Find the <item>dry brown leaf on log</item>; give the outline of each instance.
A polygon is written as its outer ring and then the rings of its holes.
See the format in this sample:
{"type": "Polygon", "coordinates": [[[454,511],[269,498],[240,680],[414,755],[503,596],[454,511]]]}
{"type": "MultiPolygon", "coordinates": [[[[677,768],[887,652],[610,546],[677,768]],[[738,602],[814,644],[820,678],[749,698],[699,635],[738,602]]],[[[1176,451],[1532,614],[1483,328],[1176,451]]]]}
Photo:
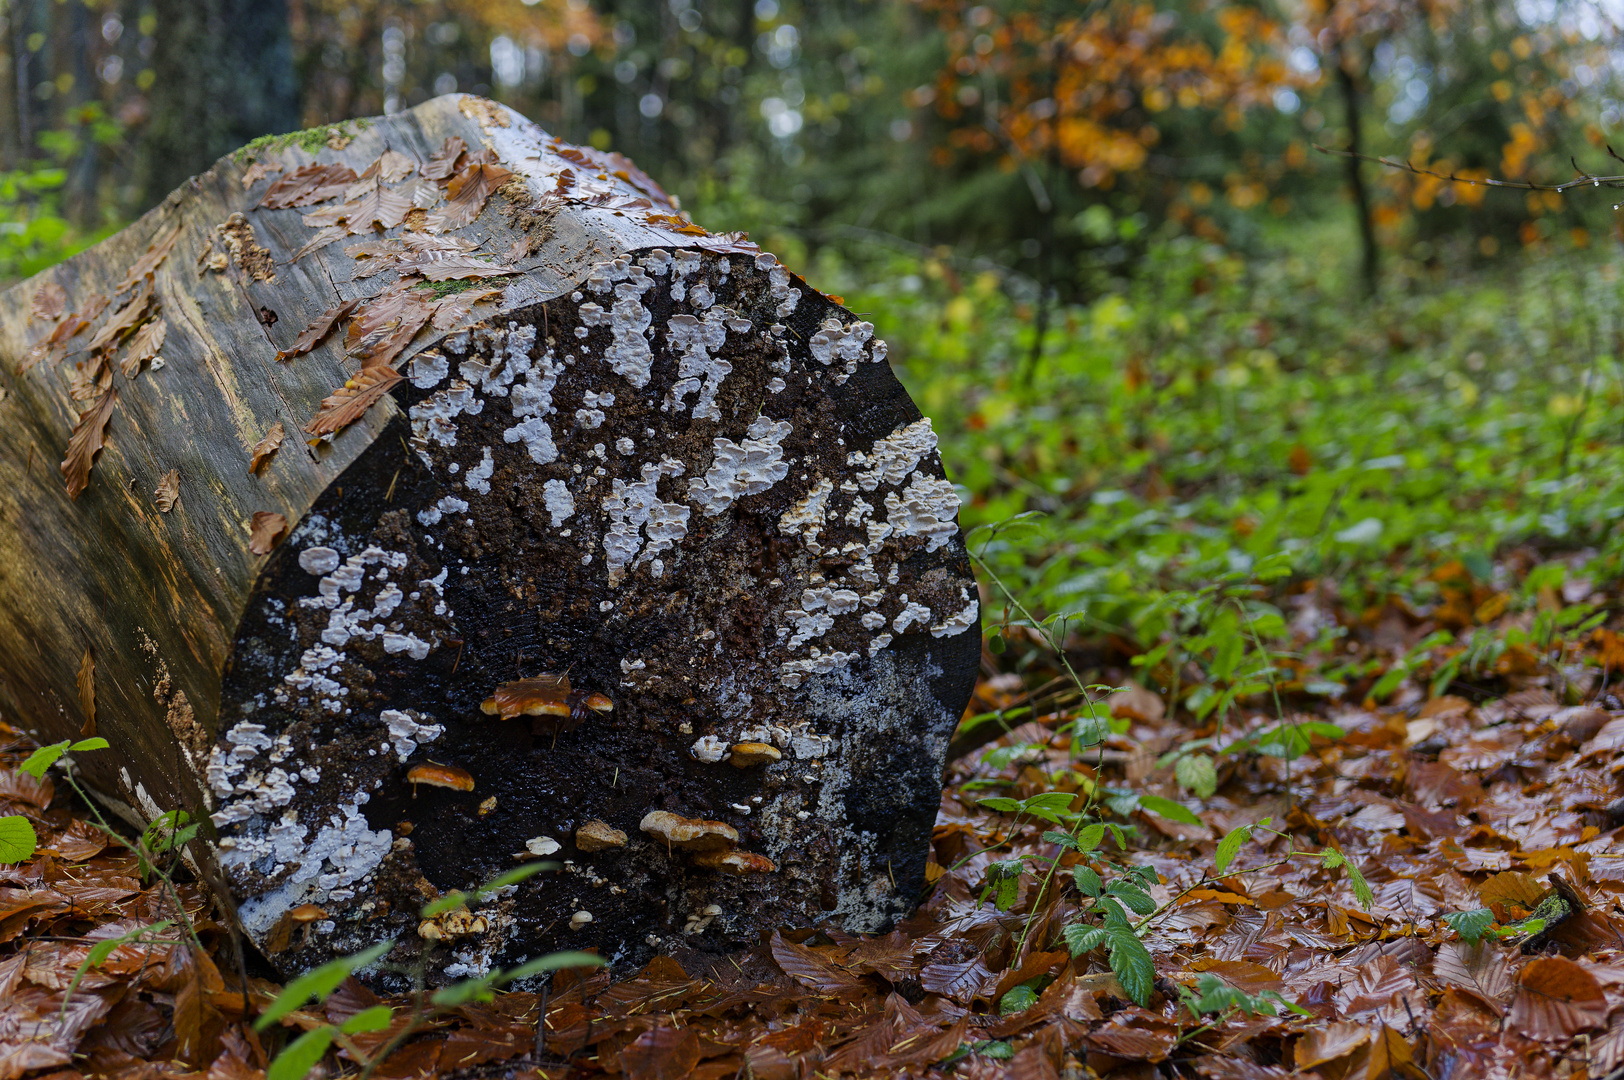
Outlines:
{"type": "Polygon", "coordinates": [[[444,209],[429,216],[428,226],[431,231],[441,232],[466,226],[479,216],[491,194],[513,175],[510,170],[495,164],[471,165],[456,176],[447,186],[447,203],[444,209]]]}
{"type": "Polygon", "coordinates": [[[89,409],[82,413],[72,431],[66,456],[59,466],[70,498],[75,500],[88,484],[95,457],[106,443],[108,423],[118,398],[117,389],[108,389],[89,409]]]}
{"type": "Polygon", "coordinates": [[[112,385],[112,370],[105,353],[98,352],[84,360],[77,362],[68,374],[70,397],[77,401],[90,401],[100,397],[112,385]]]}
{"type": "Polygon", "coordinates": [[[130,333],[144,321],[157,312],[150,278],[143,280],[142,289],[125,302],[92,337],[86,348],[93,353],[106,351],[130,333]]]}
{"type": "Polygon", "coordinates": [[[392,150],[386,150],[368,169],[363,175],[376,174],[385,182],[396,183],[411,175],[416,170],[416,163],[409,157],[402,153],[392,150]]]}
{"type": "Polygon", "coordinates": [[[353,169],[341,164],[320,165],[312,164],[301,168],[283,177],[270,186],[260,200],[259,206],[270,209],[283,209],[316,204],[339,196],[358,179],[353,169]]]}
{"type": "Polygon", "coordinates": [[[251,517],[249,550],[256,555],[268,555],[287,533],[288,525],[286,517],[278,512],[256,511],[251,517]]]}
{"type": "Polygon", "coordinates": [[[432,325],[436,330],[447,330],[471,313],[472,308],[478,303],[501,298],[504,294],[503,288],[482,289],[474,288],[443,298],[435,304],[432,325]]]}
{"type": "Polygon", "coordinates": [[[124,277],[114,289],[113,294],[118,294],[150,277],[162,262],[179,238],[181,227],[177,225],[153,241],[142,256],[129,268],[124,277]]]}
{"type": "Polygon", "coordinates": [[[322,436],[338,432],[361,417],[369,407],[402,380],[403,376],[387,365],[362,370],[331,395],[324,399],[319,410],[304,430],[313,437],[310,441],[314,443],[322,436]]]}
{"type": "Polygon", "coordinates": [[[395,282],[360,310],[346,331],[346,347],[350,354],[359,358],[364,369],[387,365],[405,348],[433,314],[435,299],[432,294],[417,288],[420,283],[415,278],[395,282]]]}
{"type": "Polygon", "coordinates": [[[108,301],[105,296],[98,294],[93,296],[83,311],[66,315],[55,327],[50,334],[32,347],[17,371],[22,374],[43,360],[50,359],[53,363],[62,360],[67,354],[69,341],[88,328],[107,306],[108,301]]]}
{"type": "Polygon", "coordinates": [[[414,207],[424,210],[431,209],[439,203],[441,196],[440,188],[430,181],[420,178],[414,178],[398,189],[400,195],[410,200],[414,207]]]}
{"type": "Polygon", "coordinates": [[[275,454],[287,435],[283,421],[277,420],[253,449],[249,466],[250,475],[260,475],[263,469],[275,454]]]}
{"type": "Polygon", "coordinates": [[[162,367],[162,362],[159,353],[165,341],[167,330],[166,320],[160,317],[144,324],[131,338],[124,358],[121,362],[121,371],[126,378],[133,379],[138,376],[144,365],[151,361],[154,368],[162,367]]]}
{"type": "Polygon", "coordinates": [[[76,685],[83,721],[80,732],[80,738],[87,738],[96,734],[96,711],[94,678],[95,672],[95,662],[93,650],[87,646],[83,655],[76,680],[76,685]]]}
{"type": "Polygon", "coordinates": [[[436,151],[420,169],[422,176],[430,180],[449,180],[458,170],[459,159],[466,150],[466,143],[460,136],[450,136],[444,142],[440,150],[436,151]]]}
{"type": "Polygon", "coordinates": [[[300,334],[290,347],[275,354],[278,361],[285,361],[293,357],[309,352],[320,344],[344,318],[348,317],[360,303],[360,299],[351,299],[325,311],[320,315],[300,334]]]}
{"type": "Polygon", "coordinates": [[[172,469],[163,476],[154,492],[154,501],[161,512],[169,513],[178,502],[179,492],[179,474],[178,469],[172,469]]]}
{"type": "Polygon", "coordinates": [[[397,192],[380,187],[376,188],[341,206],[346,232],[353,236],[376,228],[387,229],[399,226],[413,206],[410,200],[397,192]]]}
{"type": "Polygon", "coordinates": [[[295,263],[307,255],[349,235],[347,231],[343,225],[329,225],[318,230],[315,236],[296,252],[291,261],[295,263]]]}
{"type": "Polygon", "coordinates": [[[255,183],[274,173],[283,172],[283,167],[280,163],[272,161],[257,161],[247,168],[242,178],[242,185],[245,190],[251,187],[255,183]]]}
{"type": "Polygon", "coordinates": [[[66,293],[62,286],[53,282],[48,282],[37,290],[31,300],[30,312],[32,318],[54,322],[61,317],[65,309],[67,298],[66,293]]]}
{"type": "Polygon", "coordinates": [[[350,245],[344,252],[359,264],[351,280],[369,277],[390,269],[406,270],[413,269],[418,262],[432,258],[443,258],[449,255],[466,255],[479,245],[459,237],[427,235],[409,235],[396,238],[387,238],[350,245]]]}

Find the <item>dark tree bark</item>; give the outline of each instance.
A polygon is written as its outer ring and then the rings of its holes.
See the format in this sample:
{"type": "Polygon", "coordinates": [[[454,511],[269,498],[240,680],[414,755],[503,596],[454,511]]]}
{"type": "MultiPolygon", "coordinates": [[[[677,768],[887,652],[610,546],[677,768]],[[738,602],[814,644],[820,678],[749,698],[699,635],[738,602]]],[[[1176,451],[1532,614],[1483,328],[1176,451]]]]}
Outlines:
{"type": "Polygon", "coordinates": [[[207,168],[215,159],[259,136],[292,131],[300,127],[300,104],[285,0],[156,0],[157,25],[153,61],[154,82],[150,92],[150,118],[142,142],[142,185],[145,205],[154,205],[188,177],[207,168]]]}
{"type": "Polygon", "coordinates": [[[1378,288],[1379,272],[1379,250],[1375,234],[1369,195],[1363,176],[1361,126],[1360,85],[1362,81],[1350,68],[1346,50],[1339,43],[1334,52],[1337,83],[1342,97],[1348,134],[1348,156],[1344,158],[1347,178],[1357,217],[1361,247],[1360,286],[1364,297],[1374,296],[1378,288]]]}
{"type": "Polygon", "coordinates": [[[979,658],[978,601],[932,431],[891,373],[872,329],[744,241],[686,226],[660,190],[625,159],[562,145],[499,105],[456,94],[392,118],[361,123],[213,167],[121,234],[0,296],[0,712],[47,741],[97,728],[113,751],[79,755],[80,776],[132,821],[183,808],[210,823],[190,855],[228,888],[247,936],[288,972],[391,936],[429,951],[436,979],[569,947],[596,947],[618,964],[741,946],[776,924],[832,921],[854,931],[883,929],[919,895],[947,740],[968,698],[979,658]],[[462,919],[419,925],[419,906],[542,855],[566,860],[564,873],[534,879],[462,919]],[[268,184],[286,201],[315,156],[332,190],[298,209],[261,208],[268,184]],[[348,427],[319,421],[345,381],[381,393],[348,427]],[[319,905],[313,934],[290,934],[294,907],[319,905]],[[269,459],[256,447],[280,424],[289,438],[269,459]],[[156,335],[164,362],[140,369],[156,335]],[[297,432],[340,427],[307,447],[297,432]]]}

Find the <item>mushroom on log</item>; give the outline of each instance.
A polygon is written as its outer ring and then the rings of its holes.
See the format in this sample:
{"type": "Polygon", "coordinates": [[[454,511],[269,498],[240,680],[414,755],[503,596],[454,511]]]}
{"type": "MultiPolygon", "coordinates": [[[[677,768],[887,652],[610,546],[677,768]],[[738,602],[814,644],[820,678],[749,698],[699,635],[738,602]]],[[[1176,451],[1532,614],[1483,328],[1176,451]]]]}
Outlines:
{"type": "Polygon", "coordinates": [[[0,712],[44,741],[97,731],[113,749],[77,756],[83,781],[133,822],[181,808],[208,822],[189,855],[232,904],[244,932],[287,974],[390,937],[428,953],[440,980],[564,947],[594,947],[618,965],[730,950],[783,923],[878,932],[909,911],[921,888],[947,740],[970,694],[979,654],[977,593],[933,432],[891,372],[875,330],[741,236],[708,234],[626,158],[560,143],[506,107],[454,94],[393,116],[258,142],[222,160],[120,234],[0,295],[0,712]],[[422,897],[477,886],[532,855],[539,836],[564,864],[478,903],[466,926],[417,935],[422,897]],[[692,851],[673,838],[696,827],[714,840],[692,851]],[[311,933],[290,936],[289,923],[319,908],[311,933]]]}

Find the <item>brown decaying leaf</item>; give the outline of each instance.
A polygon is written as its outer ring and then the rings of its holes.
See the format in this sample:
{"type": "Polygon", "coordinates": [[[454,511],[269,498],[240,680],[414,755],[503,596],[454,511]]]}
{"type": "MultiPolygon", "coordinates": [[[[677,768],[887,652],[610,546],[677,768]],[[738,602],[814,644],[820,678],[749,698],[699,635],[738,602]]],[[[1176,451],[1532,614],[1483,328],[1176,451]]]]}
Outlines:
{"type": "Polygon", "coordinates": [[[495,164],[469,165],[447,185],[447,203],[443,209],[429,216],[428,225],[430,231],[441,232],[466,226],[479,216],[491,194],[513,175],[510,170],[495,164]]]}
{"type": "Polygon", "coordinates": [[[482,302],[500,299],[504,294],[503,288],[485,289],[473,288],[441,299],[435,306],[432,322],[433,327],[438,330],[448,330],[470,314],[475,305],[482,302]]]}
{"type": "Polygon", "coordinates": [[[120,365],[120,370],[126,378],[135,379],[150,360],[155,367],[167,333],[167,321],[161,317],[145,323],[130,339],[126,353],[120,365]]]}
{"type": "Polygon", "coordinates": [[[107,441],[107,428],[118,397],[118,389],[109,389],[87,410],[81,414],[71,433],[67,453],[60,467],[69,497],[76,500],[88,484],[95,458],[107,441]]]}
{"type": "Polygon", "coordinates": [[[242,178],[242,185],[245,190],[267,176],[283,171],[283,165],[275,161],[261,160],[253,163],[246,169],[242,178]]]}
{"type": "Polygon", "coordinates": [[[402,380],[403,376],[390,367],[382,366],[362,370],[322,402],[319,410],[304,430],[313,437],[312,442],[322,436],[338,432],[361,417],[369,407],[402,380]]]}
{"type": "Polygon", "coordinates": [[[249,550],[255,555],[268,555],[286,535],[288,528],[287,518],[278,512],[257,511],[251,516],[249,550]]]}
{"type": "Polygon", "coordinates": [[[60,318],[65,310],[67,295],[62,286],[54,282],[48,282],[40,286],[32,297],[30,309],[32,318],[53,322],[60,318]]]}
{"type": "Polygon", "coordinates": [[[252,475],[261,475],[264,468],[276,453],[287,434],[283,421],[277,420],[253,449],[248,471],[252,475]]]}
{"type": "Polygon", "coordinates": [[[292,261],[297,262],[309,254],[327,246],[349,235],[347,229],[342,225],[329,225],[319,229],[315,235],[294,254],[292,261]]]}
{"type": "Polygon", "coordinates": [[[94,334],[86,347],[92,353],[100,352],[114,346],[143,322],[157,312],[151,278],[143,278],[141,290],[120,306],[102,327],[94,334]]]}
{"type": "Polygon", "coordinates": [[[393,190],[377,187],[352,201],[346,202],[341,208],[347,233],[353,235],[370,231],[376,228],[387,229],[399,226],[413,206],[410,199],[393,190]]]}
{"type": "Polygon", "coordinates": [[[292,345],[276,354],[276,360],[282,361],[307,353],[316,347],[331,333],[338,323],[355,311],[361,302],[358,298],[343,302],[319,315],[305,330],[301,332],[292,345]]]}
{"type": "Polygon", "coordinates": [[[1508,1021],[1516,1029],[1535,1039],[1548,1040],[1564,1040],[1587,1030],[1605,1028],[1609,1009],[1606,997],[1595,977],[1580,964],[1561,956],[1532,959],[1519,972],[1519,983],[1508,1021]]]}
{"type": "Polygon", "coordinates": [[[93,650],[87,645],[81,661],[76,680],[76,686],[82,717],[80,738],[88,738],[96,734],[95,663],[93,650]]]}
{"type": "Polygon", "coordinates": [[[396,282],[361,308],[346,330],[346,350],[361,360],[363,369],[387,365],[405,348],[432,316],[436,301],[432,294],[416,287],[421,283],[413,278],[396,282]]]}
{"type": "Polygon", "coordinates": [[[123,292],[153,275],[178,240],[182,227],[177,224],[168,231],[159,235],[136,262],[130,266],[124,277],[112,292],[116,295],[123,292]]]}
{"type": "Polygon", "coordinates": [[[154,501],[159,510],[164,513],[170,512],[178,502],[179,494],[179,474],[178,469],[172,469],[163,476],[154,492],[154,501]]]}
{"type": "Polygon", "coordinates": [[[412,174],[416,167],[416,163],[404,154],[393,150],[387,150],[368,168],[367,173],[376,173],[383,181],[391,183],[399,182],[412,174]]]}
{"type": "Polygon", "coordinates": [[[459,159],[466,150],[466,142],[458,136],[450,136],[420,169],[422,176],[430,180],[447,180],[457,172],[459,159]]]}
{"type": "Polygon", "coordinates": [[[440,188],[430,180],[415,178],[398,189],[400,196],[408,199],[415,208],[422,210],[431,209],[439,203],[441,196],[440,188]]]}
{"type": "Polygon", "coordinates": [[[107,306],[108,298],[96,293],[81,312],[68,314],[58,322],[49,334],[31,348],[18,368],[18,373],[22,374],[43,360],[49,359],[54,363],[66,357],[70,340],[88,328],[107,306]]]}
{"type": "Polygon", "coordinates": [[[353,169],[341,164],[318,165],[312,164],[297,169],[272,184],[261,198],[259,206],[270,209],[283,209],[316,204],[339,196],[358,179],[353,169]]]}

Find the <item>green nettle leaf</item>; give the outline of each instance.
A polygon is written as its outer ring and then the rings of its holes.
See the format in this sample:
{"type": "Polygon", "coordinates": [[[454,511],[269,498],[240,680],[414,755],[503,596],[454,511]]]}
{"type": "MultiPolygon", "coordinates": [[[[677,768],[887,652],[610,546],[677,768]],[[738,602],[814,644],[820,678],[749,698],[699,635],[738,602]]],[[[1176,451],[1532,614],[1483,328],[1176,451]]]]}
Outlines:
{"type": "Polygon", "coordinates": [[[996,1060],[1007,1060],[1014,1057],[1014,1049],[1008,1042],[998,1041],[989,1041],[981,1043],[974,1047],[974,1052],[981,1056],[996,1060]]]}
{"type": "Polygon", "coordinates": [[[1021,984],[1006,992],[999,1002],[999,1011],[1001,1015],[1009,1015],[1024,1011],[1036,1003],[1038,999],[1038,993],[1026,984],[1021,984]]]}
{"type": "Polygon", "coordinates": [[[999,813],[1012,813],[1019,812],[1022,807],[1020,801],[1010,798],[1001,797],[978,799],[978,806],[999,813]]]}
{"type": "Polygon", "coordinates": [[[1051,830],[1043,833],[1042,838],[1045,842],[1059,845],[1068,850],[1080,850],[1077,842],[1069,833],[1051,830]]]}
{"type": "Polygon", "coordinates": [[[1271,823],[1272,817],[1265,817],[1257,822],[1240,826],[1224,836],[1219,843],[1215,856],[1215,865],[1217,873],[1221,875],[1227,873],[1242,846],[1251,839],[1253,829],[1266,827],[1271,823]]]}
{"type": "Polygon", "coordinates": [[[20,771],[27,773],[37,779],[42,779],[45,771],[60,758],[70,745],[66,740],[59,743],[41,747],[35,751],[18,767],[20,771]]]}
{"type": "Polygon", "coordinates": [[[1320,853],[1323,866],[1329,869],[1342,868],[1347,871],[1351,886],[1359,903],[1367,911],[1372,908],[1374,901],[1373,892],[1360,870],[1338,850],[1329,848],[1320,853]]]}
{"type": "Polygon", "coordinates": [[[1145,795],[1139,798],[1141,808],[1173,821],[1196,826],[1202,825],[1199,818],[1191,811],[1181,804],[1162,797],[1145,795]]]}
{"type": "Polygon", "coordinates": [[[68,752],[82,752],[109,748],[110,744],[105,738],[97,737],[92,737],[72,743],[68,748],[68,752]]]}
{"type": "Polygon", "coordinates": [[[1189,755],[1179,759],[1175,767],[1175,776],[1180,786],[1200,798],[1207,798],[1215,793],[1217,785],[1217,775],[1215,766],[1211,758],[1204,755],[1189,755]]]}
{"type": "Polygon", "coordinates": [[[303,1080],[325,1055],[338,1029],[330,1024],[306,1032],[283,1049],[271,1063],[266,1074],[266,1080],[303,1080]]]}
{"type": "MultiPolygon", "coordinates": [[[[379,959],[393,947],[394,941],[388,940],[377,944],[360,953],[335,959],[312,970],[290,982],[255,1022],[255,1029],[263,1031],[289,1013],[300,1007],[312,998],[323,1001],[354,971],[365,967],[379,959]]],[[[319,1051],[310,1061],[311,1065],[322,1056],[319,1051]]],[[[302,1080],[304,1073],[294,1074],[294,1080],[302,1080]]],[[[291,1045],[283,1056],[292,1050],[291,1045]]]]}
{"type": "Polygon", "coordinates": [[[1073,869],[1074,880],[1079,891],[1091,897],[1097,898],[1101,895],[1103,884],[1100,875],[1090,867],[1079,865],[1073,869]]]}
{"type": "Polygon", "coordinates": [[[393,1018],[393,1011],[389,1006],[377,1005],[363,1010],[353,1015],[341,1025],[341,1030],[347,1034],[353,1034],[379,1031],[388,1028],[393,1018]]]}
{"type": "Polygon", "coordinates": [[[19,815],[0,816],[0,864],[11,864],[20,863],[32,858],[38,846],[37,836],[31,823],[26,817],[19,815]]]}
{"type": "Polygon", "coordinates": [[[1097,848],[1103,839],[1105,832],[1105,825],[1096,822],[1088,825],[1079,830],[1076,836],[1077,850],[1084,853],[1091,852],[1097,848]]]}
{"type": "Polygon", "coordinates": [[[1142,941],[1130,929],[1112,928],[1107,930],[1106,944],[1109,950],[1110,966],[1130,998],[1142,1007],[1148,1006],[1154,983],[1155,972],[1153,959],[1142,941]]]}
{"type": "Polygon", "coordinates": [[[605,966],[608,962],[597,954],[575,951],[563,951],[550,954],[528,961],[516,968],[506,971],[501,978],[503,982],[512,982],[548,972],[568,968],[605,966]]]}
{"type": "Polygon", "coordinates": [[[1062,932],[1063,939],[1074,957],[1079,956],[1098,947],[1106,941],[1107,933],[1104,929],[1079,923],[1066,926],[1062,932]]]}
{"type": "Polygon", "coordinates": [[[1112,883],[1107,890],[1109,895],[1119,898],[1138,915],[1147,915],[1155,911],[1158,905],[1147,893],[1125,881],[1119,880],[1112,883]]]}
{"type": "Polygon", "coordinates": [[[1448,913],[1444,917],[1445,923],[1470,944],[1476,945],[1487,933],[1494,920],[1494,913],[1488,907],[1465,911],[1448,913]]]}

